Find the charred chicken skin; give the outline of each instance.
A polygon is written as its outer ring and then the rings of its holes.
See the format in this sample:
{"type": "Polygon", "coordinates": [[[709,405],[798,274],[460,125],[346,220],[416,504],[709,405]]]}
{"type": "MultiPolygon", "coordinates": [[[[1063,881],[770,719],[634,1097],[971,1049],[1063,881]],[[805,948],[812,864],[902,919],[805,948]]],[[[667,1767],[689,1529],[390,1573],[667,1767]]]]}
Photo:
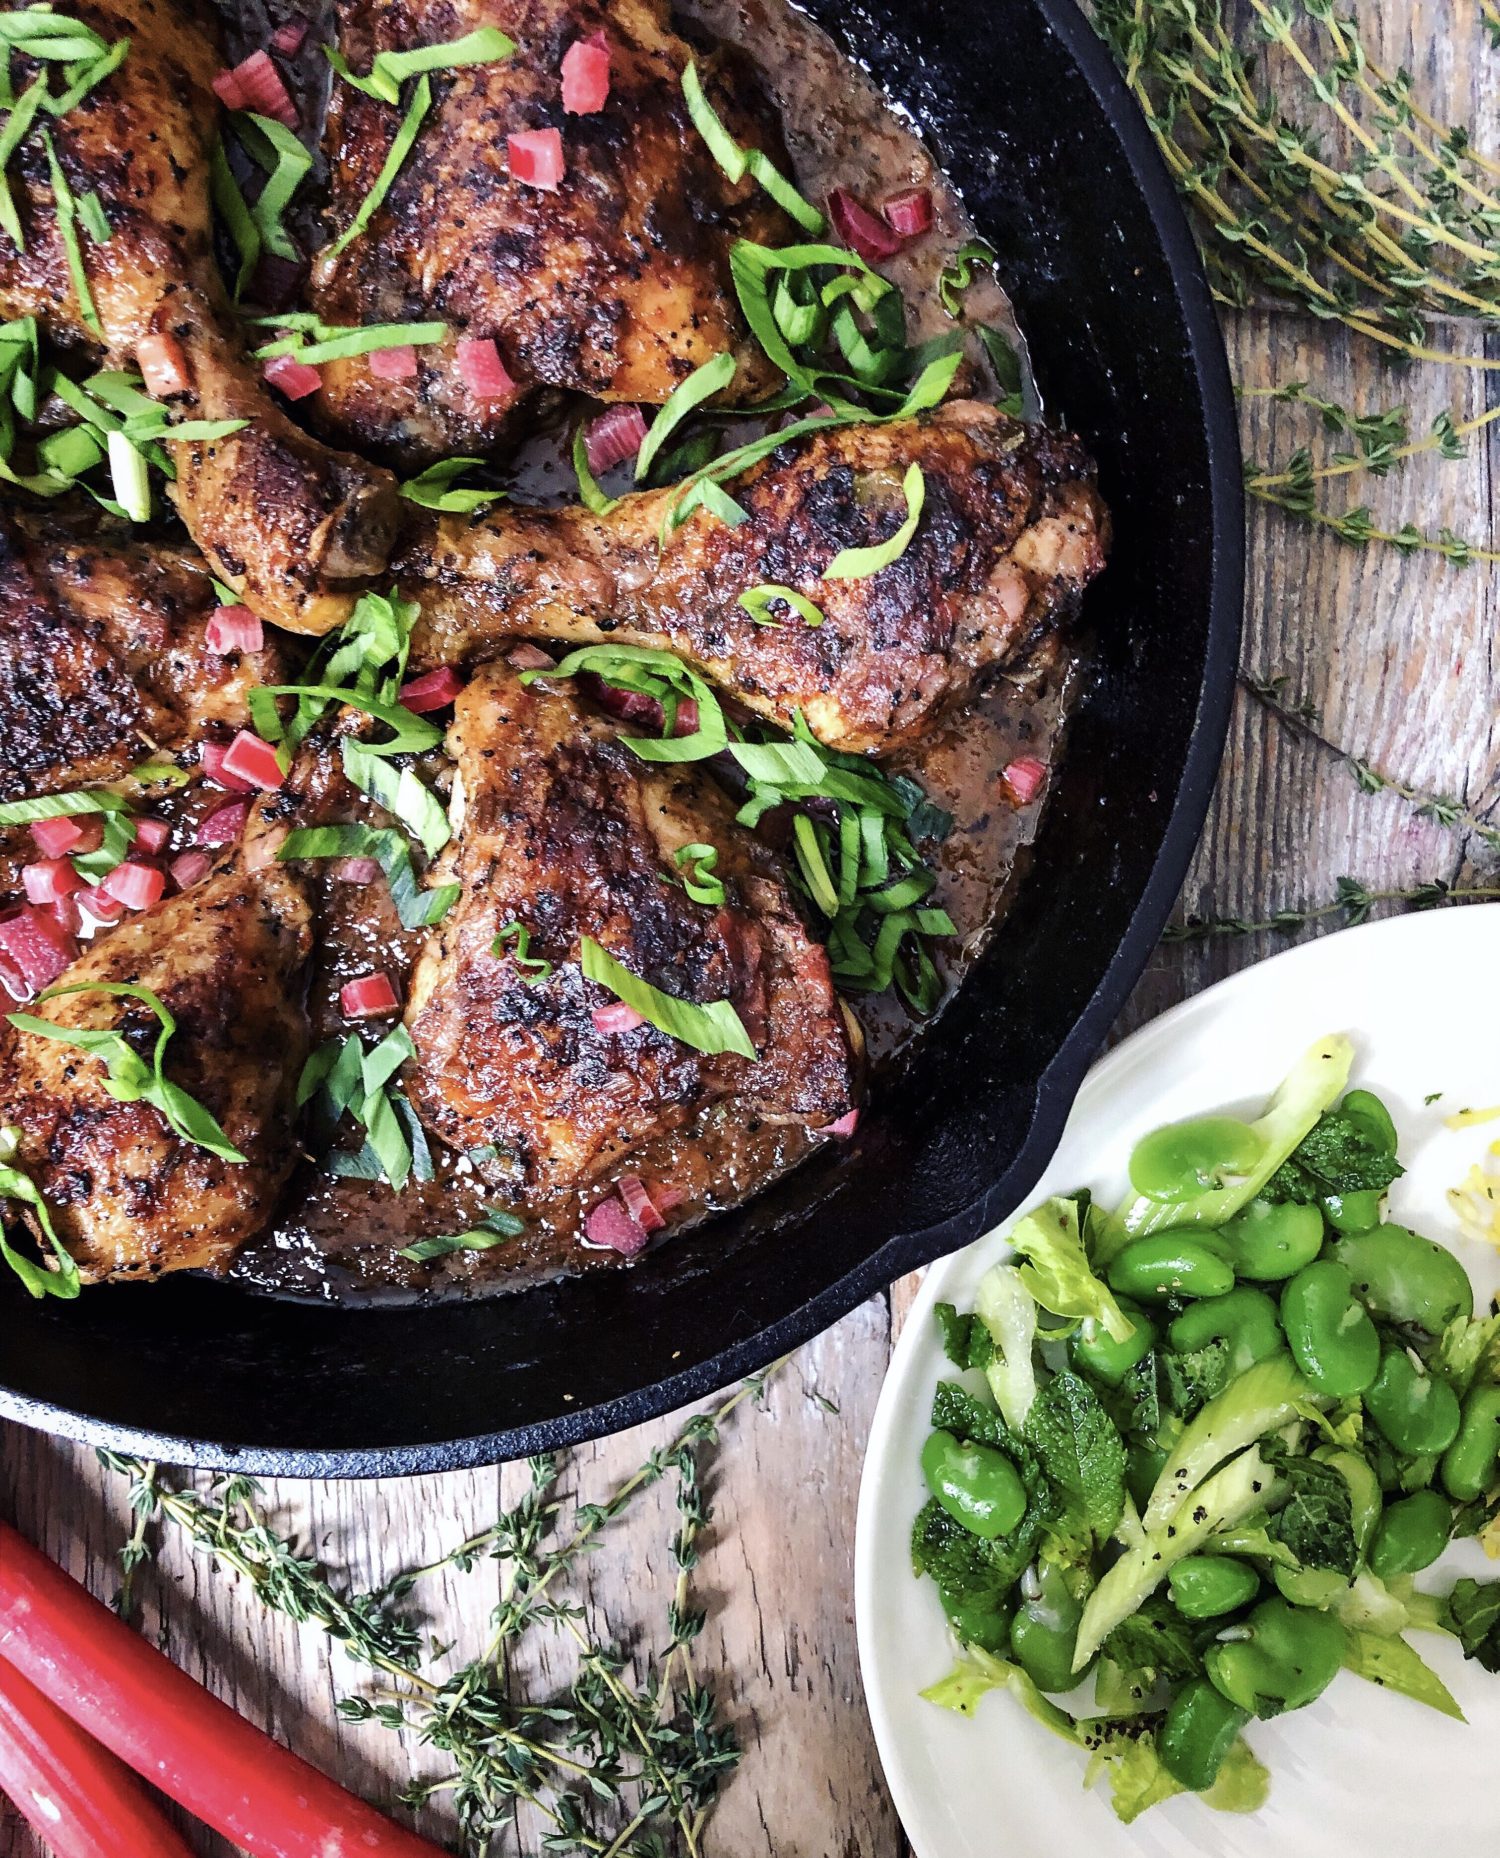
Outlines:
{"type": "MultiPolygon", "coordinates": [[[[295,631],[323,633],[347,617],[355,592],[386,565],[399,509],[391,474],[349,453],[329,449],[300,429],[272,396],[250,359],[214,259],[209,169],[219,120],[211,80],[223,61],[209,12],[189,0],[81,0],[70,13],[112,43],[128,36],[131,50],[117,70],[51,126],[57,159],[74,198],[96,193],[112,229],[107,244],[85,244],[85,267],[100,329],[91,328],[71,278],[45,149],[37,135],[26,136],[7,168],[25,236],[24,251],[0,237],[0,313],[37,316],[56,341],[103,353],[111,366],[134,367],[144,340],[167,338],[181,359],[182,383],[162,396],[174,414],[190,420],[246,420],[243,430],[211,442],[177,442],[170,446],[177,476],[170,490],[184,523],[216,572],[263,615],[295,631]]],[[[18,89],[35,74],[19,59],[13,71],[18,89]]]]}
{"type": "MultiPolygon", "coordinates": [[[[178,1022],[163,1059],[165,1074],[211,1112],[245,1161],[232,1163],[177,1135],[154,1105],[116,1100],[106,1088],[107,1069],[100,1056],[0,1021],[0,1123],[21,1131],[17,1160],[43,1194],[59,1235],[87,1280],[151,1278],[183,1268],[221,1270],[268,1221],[295,1157],[291,1131],[295,1085],[308,1045],[298,977],[311,947],[309,911],[300,883],[274,861],[253,869],[237,851],[203,882],[119,927],[84,953],[58,985],[127,983],[151,990],[178,1022]]],[[[27,1010],[62,1030],[117,1029],[148,1062],[160,1021],[143,1001],[87,990],[45,998],[27,1010]]]]}
{"type": "Polygon", "coordinates": [[[850,1047],[823,949],[807,937],[769,853],[735,824],[726,800],[696,769],[643,763],[611,726],[580,711],[563,692],[491,664],[460,696],[450,739],[461,785],[462,822],[452,865],[462,895],[436,932],[414,975],[406,1022],[417,1049],[407,1080],[412,1102],[429,1129],[454,1149],[495,1151],[488,1168],[532,1202],[594,1182],[655,1135],[679,1126],[715,1100],[732,1100],[747,1113],[823,1127],[849,1111],[854,1085],[850,1047]],[[632,974],[682,1001],[732,1003],[757,1055],[706,1054],[646,1023],[621,1026],[614,994],[582,973],[582,938],[589,936],[632,974]],[[716,845],[726,900],[715,908],[688,898],[674,854],[692,842],[716,845]]]}
{"type": "MultiPolygon", "coordinates": [[[[337,82],[325,134],[331,165],[330,248],[313,272],[312,306],[331,325],[443,320],[453,332],[441,345],[419,348],[414,378],[378,379],[366,357],[327,364],[314,412],[322,427],[360,448],[409,466],[448,454],[486,452],[511,430],[517,410],[538,386],[576,390],[607,400],[661,403],[696,366],[726,351],[738,357],[737,399],[764,397],[780,382],[740,321],[727,258],[733,238],[785,244],[791,226],[749,177],[729,183],[688,116],[680,81],[692,51],[671,27],[663,0],[406,0],[391,6],[344,0],[337,8],[340,48],[354,71],[365,74],[377,56],[496,27],[517,44],[510,57],[433,76],[435,103],[420,138],[367,229],[339,252],[333,247],[369,194],[402,121],[402,110],[337,82]],[[610,94],[598,110],[565,112],[561,71],[569,47],[602,33],[610,54],[610,94]],[[551,129],[562,132],[567,172],[559,184],[532,185],[516,176],[507,138],[551,129]],[[516,391],[477,399],[454,366],[457,340],[494,337],[516,391]]],[[[736,139],[786,160],[752,74],[720,52],[698,60],[707,95],[736,139]]]]}
{"type": "Polygon", "coordinates": [[[1104,562],[1108,525],[1089,459],[1076,439],[1012,419],[986,403],[954,402],[912,422],[832,428],[795,439],[727,485],[746,517],[736,526],[700,509],[660,542],[682,486],[626,497],[602,517],[577,509],[437,520],[410,541],[397,569],[423,608],[415,648],[419,658],[458,660],[511,635],[652,646],[673,651],[751,710],[788,729],[799,711],[820,741],[844,751],[884,753],[912,741],[986,672],[1018,658],[1069,615],[1104,562]],[[839,551],[888,542],[908,515],[903,483],[912,464],[923,473],[924,508],[911,542],[891,565],[857,580],[822,578],[839,551]],[[824,618],[814,627],[783,606],[779,624],[756,623],[740,596],[767,585],[789,586],[814,602],[824,618]]]}
{"type": "Polygon", "coordinates": [[[0,712],[8,719],[0,734],[0,802],[118,778],[143,761],[174,751],[213,725],[246,726],[248,691],[258,683],[280,681],[282,656],[274,644],[257,654],[221,656],[206,649],[205,626],[219,602],[203,563],[183,552],[111,538],[84,541],[45,524],[24,526],[0,508],[0,712]]]}

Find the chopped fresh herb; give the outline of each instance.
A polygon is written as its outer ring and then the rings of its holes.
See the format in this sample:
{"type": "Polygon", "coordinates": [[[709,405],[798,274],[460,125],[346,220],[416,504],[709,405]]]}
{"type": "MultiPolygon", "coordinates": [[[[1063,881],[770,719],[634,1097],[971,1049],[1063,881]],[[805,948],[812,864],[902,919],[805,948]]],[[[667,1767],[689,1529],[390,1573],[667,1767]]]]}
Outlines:
{"type": "Polygon", "coordinates": [[[414,1054],[414,1046],[404,1027],[395,1028],[373,1048],[366,1048],[356,1035],[328,1041],[310,1056],[298,1081],[297,1102],[300,1107],[319,1095],[331,1121],[336,1123],[347,1111],[367,1134],[361,1151],[333,1150],[328,1157],[329,1170],[340,1177],[383,1180],[399,1191],[414,1174],[420,1181],[432,1177],[431,1159],[409,1104],[388,1086],[402,1062],[414,1054]]]}
{"type": "Polygon", "coordinates": [[[77,200],[78,217],[92,241],[101,245],[109,242],[112,235],[112,230],[102,202],[96,191],[90,191],[77,200]]]}
{"type": "Polygon", "coordinates": [[[165,1051],[178,1026],[175,1019],[155,993],[143,986],[127,983],[85,982],[53,987],[38,996],[37,1005],[68,995],[91,992],[139,1001],[155,1015],[160,1025],[149,1068],[118,1030],[62,1027],[29,1013],[10,1014],[7,1021],[18,1030],[97,1054],[108,1070],[106,1091],[119,1102],[145,1101],[156,1108],[177,1135],[226,1161],[242,1165],[247,1158],[231,1145],[217,1121],[206,1108],[163,1074],[165,1051]]]}
{"type": "Polygon", "coordinates": [[[815,236],[823,232],[826,222],[822,213],[805,199],[760,149],[742,149],[720,119],[706,95],[694,61],[690,60],[682,76],[682,88],[689,115],[717,164],[733,184],[738,184],[748,172],[771,198],[797,223],[815,236]]]}
{"type": "Polygon", "coordinates": [[[748,590],[739,597],[738,603],[757,625],[776,626],[783,623],[772,615],[772,607],[779,603],[791,609],[807,626],[816,627],[824,624],[824,615],[814,602],[796,590],[779,584],[767,583],[748,590]]]}
{"type": "Polygon", "coordinates": [[[753,1061],[758,1055],[731,1001],[725,999],[705,1005],[682,1000],[666,993],[626,969],[591,937],[581,938],[581,966],[585,977],[607,988],[659,1030],[705,1054],[732,1053],[753,1061]]]}
{"type": "MultiPolygon", "coordinates": [[[[295,322],[275,316],[257,319],[292,332],[254,350],[257,360],[289,355],[309,366],[349,358],[395,347],[436,345],[450,333],[448,324],[436,321],[356,326],[327,325],[310,318],[311,328],[296,326],[304,321],[299,315],[295,322]],[[303,339],[310,333],[313,341],[303,339]]],[[[448,461],[473,464],[476,460],[448,461]]]]}
{"type": "Polygon", "coordinates": [[[425,74],[419,81],[382,167],[373,185],[348,225],[328,249],[326,258],[336,257],[363,234],[388,193],[415,143],[432,102],[431,81],[425,74]]]}
{"type": "Polygon", "coordinates": [[[513,920],[502,926],[492,941],[490,953],[499,960],[509,955],[521,978],[531,985],[538,985],[546,981],[553,972],[553,963],[542,958],[530,956],[531,931],[527,926],[513,920]]]}
{"type": "Polygon", "coordinates": [[[527,685],[539,677],[565,679],[589,670],[609,684],[655,697],[663,706],[667,732],[661,738],[630,736],[624,738],[639,758],[655,762],[683,762],[705,759],[721,751],[728,745],[728,730],[720,703],[708,683],[671,652],[644,647],[603,645],[579,647],[555,666],[521,672],[521,681],[527,685]],[[698,727],[694,733],[682,736],[673,735],[677,709],[682,699],[690,699],[697,705],[698,727]]]}
{"type": "Polygon", "coordinates": [[[714,357],[694,370],[673,392],[657,413],[637,455],[635,473],[637,481],[645,480],[669,435],[701,405],[730,386],[736,372],[735,356],[726,352],[714,357]]]}
{"type": "Polygon", "coordinates": [[[907,505],[907,517],[890,538],[875,546],[842,549],[823,572],[823,578],[830,580],[857,580],[867,578],[893,565],[905,552],[919,525],[925,502],[925,478],[920,466],[914,462],[908,468],[903,481],[903,491],[907,505]]]}
{"type": "Polygon", "coordinates": [[[717,847],[704,843],[694,843],[682,847],[675,853],[675,862],[682,873],[683,888],[693,901],[712,907],[722,906],[727,898],[724,883],[715,873],[719,855],[717,847]]]}
{"type": "Polygon", "coordinates": [[[990,325],[981,325],[977,332],[1001,391],[1000,410],[1013,417],[1020,417],[1024,411],[1023,376],[1019,354],[1010,338],[990,325]]]}
{"type": "Polygon", "coordinates": [[[90,286],[77,228],[77,204],[57,154],[51,134],[44,132],[42,138],[47,157],[60,239],[63,245],[71,278],[84,321],[93,333],[102,339],[103,331],[90,286]]]}
{"type": "Polygon", "coordinates": [[[251,112],[238,112],[232,119],[236,132],[249,155],[264,172],[265,180],[257,197],[247,207],[260,245],[277,257],[294,262],[302,255],[283,223],[295,193],[313,166],[313,155],[290,129],[279,121],[251,112]]]}
{"type": "Polygon", "coordinates": [[[426,1262],[461,1251],[479,1251],[491,1249],[522,1234],[526,1228],[523,1221],[506,1211],[493,1211],[485,1216],[480,1225],[460,1233],[424,1238],[400,1250],[398,1255],[419,1263],[426,1262]]]}
{"type": "Polygon", "coordinates": [[[360,824],[291,829],[276,854],[282,860],[340,857],[372,857],[380,864],[403,927],[410,929],[433,925],[442,920],[460,895],[460,885],[450,884],[424,888],[419,884],[407,840],[393,828],[375,828],[360,824]]]}
{"type": "Polygon", "coordinates": [[[57,1269],[40,1266],[12,1248],[0,1221],[0,1257],[18,1277],[32,1297],[39,1299],[49,1295],[62,1300],[76,1299],[81,1288],[78,1267],[57,1234],[43,1196],[28,1175],[14,1164],[22,1132],[13,1126],[0,1127],[0,1202],[10,1199],[30,1208],[35,1220],[53,1250],[57,1269]]]}
{"type": "Polygon", "coordinates": [[[618,500],[609,498],[600,488],[589,463],[585,425],[580,424],[575,434],[572,450],[572,461],[578,486],[580,502],[594,515],[606,515],[616,507],[618,500]]]}
{"type": "Polygon", "coordinates": [[[402,498],[416,505],[436,512],[466,514],[485,508],[504,497],[506,493],[499,490],[457,486],[456,480],[468,470],[485,462],[475,457],[460,456],[437,461],[415,477],[400,484],[399,493],[402,498]]]}
{"type": "Polygon", "coordinates": [[[951,318],[957,319],[961,314],[963,297],[973,283],[975,267],[980,265],[993,269],[998,262],[996,252],[982,240],[969,240],[956,251],[945,266],[938,281],[938,295],[943,308],[951,318]]]}
{"type": "Polygon", "coordinates": [[[377,54],[367,77],[356,74],[335,46],[324,45],[324,53],[336,73],[346,82],[371,97],[394,106],[398,104],[401,84],[410,76],[505,60],[515,53],[516,43],[496,27],[484,27],[452,40],[402,51],[383,51],[377,54]]]}
{"type": "Polygon", "coordinates": [[[84,815],[91,813],[115,813],[128,811],[129,803],[124,797],[108,789],[72,791],[0,804],[0,827],[19,825],[56,817],[84,815]]]}

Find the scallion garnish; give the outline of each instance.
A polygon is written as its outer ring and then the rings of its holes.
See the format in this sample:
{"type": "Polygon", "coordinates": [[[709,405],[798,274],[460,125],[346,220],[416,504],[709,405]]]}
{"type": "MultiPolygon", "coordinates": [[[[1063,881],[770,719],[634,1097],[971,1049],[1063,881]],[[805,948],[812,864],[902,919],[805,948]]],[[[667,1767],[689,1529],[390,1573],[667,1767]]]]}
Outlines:
{"type": "Polygon", "coordinates": [[[708,683],[672,653],[645,647],[601,645],[579,647],[554,666],[521,672],[522,684],[529,684],[539,677],[566,679],[588,670],[610,684],[654,697],[663,705],[668,732],[663,738],[632,736],[623,738],[641,759],[657,762],[684,762],[706,759],[728,746],[728,731],[721,705],[708,683]],[[698,706],[698,729],[689,735],[675,736],[671,732],[678,704],[688,697],[698,706]]]}
{"type": "Polygon", "coordinates": [[[717,847],[704,843],[692,843],[678,849],[674,860],[681,873],[681,882],[690,899],[706,906],[719,907],[726,901],[725,884],[715,873],[719,855],[717,847]]]}
{"type": "Polygon", "coordinates": [[[101,245],[108,243],[112,236],[112,229],[100,197],[96,191],[91,191],[77,199],[78,218],[92,241],[101,245]]]}
{"type": "Polygon", "coordinates": [[[580,424],[575,434],[572,450],[572,461],[577,481],[580,501],[589,512],[595,515],[606,515],[615,508],[619,500],[610,498],[600,488],[589,463],[585,425],[580,424]]]}
{"type": "Polygon", "coordinates": [[[501,927],[491,942],[490,954],[500,960],[508,955],[523,979],[530,985],[540,985],[550,977],[553,971],[553,963],[542,958],[530,956],[531,930],[518,921],[512,920],[501,927]]]}
{"type": "Polygon", "coordinates": [[[758,1055],[731,1001],[725,999],[704,1005],[682,1000],[666,993],[626,969],[591,937],[581,937],[581,966],[585,977],[603,986],[659,1030],[705,1054],[731,1053],[754,1061],[758,1055]]]}
{"type": "Polygon", "coordinates": [[[823,571],[824,580],[856,580],[868,578],[893,565],[905,552],[917,530],[925,504],[925,477],[920,465],[914,462],[907,469],[903,482],[903,492],[907,505],[907,516],[893,535],[880,544],[841,550],[823,571]]]}
{"type": "Polygon", "coordinates": [[[644,480],[666,441],[673,431],[702,404],[729,387],[737,370],[734,356],[726,352],[714,357],[697,368],[675,389],[656,415],[637,455],[635,474],[637,481],[644,480]]]}
{"type": "Polygon", "coordinates": [[[12,106],[0,135],[0,224],[20,252],[25,250],[24,234],[6,173],[11,158],[30,129],[48,91],[45,76],[39,76],[12,106]]]}
{"type": "Polygon", "coordinates": [[[695,62],[690,60],[682,76],[682,90],[690,117],[714,159],[731,182],[738,185],[747,172],[790,217],[814,236],[820,234],[827,224],[822,213],[805,199],[762,150],[741,148],[708,101],[695,62]]]}
{"type": "Polygon", "coordinates": [[[970,240],[960,247],[947,262],[938,280],[937,291],[942,306],[951,319],[958,319],[961,314],[963,297],[972,284],[976,265],[995,268],[998,261],[994,249],[982,240],[970,240]]]}
{"type": "Polygon", "coordinates": [[[261,255],[262,239],[255,218],[230,165],[221,136],[216,141],[210,157],[210,184],[213,204],[223,221],[240,258],[234,284],[233,295],[238,299],[253,273],[261,255]]]}
{"type": "Polygon", "coordinates": [[[481,1224],[460,1233],[423,1238],[398,1251],[398,1255],[417,1263],[423,1263],[461,1251],[486,1251],[525,1232],[524,1222],[508,1211],[494,1210],[485,1215],[481,1224]]]}
{"type": "Polygon", "coordinates": [[[796,590],[780,584],[767,583],[748,590],[739,597],[738,603],[757,625],[775,627],[784,623],[773,616],[772,609],[778,603],[788,607],[810,627],[818,627],[824,623],[824,615],[814,602],[796,590]]]}
{"type": "Polygon", "coordinates": [[[0,1127],[0,1200],[12,1200],[29,1207],[56,1257],[57,1270],[40,1266],[13,1249],[0,1222],[0,1257],[20,1280],[32,1297],[39,1299],[50,1295],[66,1301],[78,1297],[81,1283],[77,1265],[58,1236],[42,1194],[30,1177],[14,1164],[22,1132],[12,1125],[0,1127]]]}
{"type": "Polygon", "coordinates": [[[377,178],[348,225],[328,249],[327,258],[336,257],[363,234],[377,210],[381,206],[415,143],[432,101],[431,80],[425,74],[418,83],[377,178]]]}
{"type": "Polygon", "coordinates": [[[47,157],[60,239],[63,245],[71,278],[84,321],[93,333],[102,339],[103,333],[88,278],[77,228],[77,204],[60,162],[50,133],[44,132],[42,138],[47,157]]]}
{"type": "Polygon", "coordinates": [[[149,1067],[117,1029],[64,1028],[28,1012],[9,1014],[8,1023],[18,1030],[97,1055],[107,1068],[106,1091],[119,1102],[143,1101],[157,1109],[172,1130],[183,1139],[231,1163],[244,1164],[247,1158],[231,1144],[220,1125],[207,1108],[164,1075],[163,1062],[166,1049],[177,1028],[176,1020],[153,990],[135,984],[112,982],[82,982],[50,988],[38,996],[37,1005],[68,995],[91,992],[140,1001],[155,1015],[160,1025],[149,1067]]]}
{"type": "Polygon", "coordinates": [[[505,491],[458,486],[456,480],[466,471],[484,462],[479,458],[461,456],[437,461],[413,478],[400,484],[399,493],[402,498],[418,506],[440,513],[469,514],[487,507],[505,496],[505,491]]]}
{"type": "Polygon", "coordinates": [[[341,1176],[385,1181],[399,1191],[414,1173],[419,1180],[432,1178],[431,1162],[420,1127],[404,1098],[389,1089],[389,1082],[404,1061],[416,1053],[407,1029],[398,1025],[373,1048],[366,1048],[356,1035],[328,1041],[309,1056],[299,1079],[296,1096],[299,1107],[322,1092],[324,1104],[334,1124],[348,1111],[366,1132],[366,1144],[356,1155],[337,1149],[327,1158],[330,1171],[341,1176]]]}
{"type": "Polygon", "coordinates": [[[394,828],[377,828],[356,823],[291,829],[276,852],[279,860],[374,857],[388,881],[391,897],[403,927],[409,929],[430,926],[442,920],[460,894],[460,885],[450,884],[424,888],[419,884],[408,843],[394,828]]]}
{"type": "Polygon", "coordinates": [[[247,208],[261,245],[274,255],[288,261],[296,261],[301,255],[283,223],[296,191],[313,166],[313,155],[290,129],[275,119],[252,112],[237,112],[232,119],[243,146],[266,175],[260,194],[247,208]]]}
{"type": "Polygon", "coordinates": [[[256,320],[291,330],[288,334],[253,350],[256,359],[262,360],[289,355],[308,366],[345,359],[395,347],[430,346],[441,342],[450,332],[448,324],[436,321],[349,327],[323,324],[314,317],[270,316],[256,320]],[[310,333],[315,338],[310,342],[303,339],[310,333]]]}
{"type": "Polygon", "coordinates": [[[483,27],[454,40],[401,51],[384,50],[377,54],[367,77],[356,74],[336,47],[324,45],[324,53],[336,73],[345,81],[366,94],[391,105],[399,104],[400,86],[409,76],[507,59],[516,51],[515,42],[497,28],[483,27]]]}

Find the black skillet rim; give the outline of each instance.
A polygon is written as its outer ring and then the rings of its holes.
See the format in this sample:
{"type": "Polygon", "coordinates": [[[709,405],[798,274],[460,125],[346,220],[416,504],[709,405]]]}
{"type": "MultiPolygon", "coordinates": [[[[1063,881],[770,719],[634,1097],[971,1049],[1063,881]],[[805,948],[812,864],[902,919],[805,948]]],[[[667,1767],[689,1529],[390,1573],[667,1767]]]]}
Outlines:
{"type": "MultiPolygon", "coordinates": [[[[1111,59],[1073,0],[1027,0],[1060,42],[1098,101],[1122,148],[1132,180],[1149,213],[1178,296],[1187,340],[1187,358],[1201,395],[1214,535],[1208,620],[1196,715],[1174,802],[1150,874],[1117,948],[1094,992],[1037,1081],[1030,1127],[1013,1161],[982,1198],[987,1214],[1002,1218],[1034,1184],[1056,1146],[1079,1084],[1156,945],[1180,891],[1212,798],[1230,713],[1238,655],[1244,568],[1243,502],[1237,420],[1227,361],[1211,296],[1181,202],[1145,124],[1111,59]]],[[[239,1446],[116,1424],[0,1388],[0,1417],[100,1447],[179,1465],[271,1475],[346,1478],[427,1473],[495,1464],[628,1428],[711,1394],[806,1342],[906,1271],[967,1242],[976,1230],[971,1206],[926,1230],[893,1235],[851,1271],[785,1317],[678,1374],[597,1404],[528,1425],[416,1446],[334,1449],[239,1446]]]]}

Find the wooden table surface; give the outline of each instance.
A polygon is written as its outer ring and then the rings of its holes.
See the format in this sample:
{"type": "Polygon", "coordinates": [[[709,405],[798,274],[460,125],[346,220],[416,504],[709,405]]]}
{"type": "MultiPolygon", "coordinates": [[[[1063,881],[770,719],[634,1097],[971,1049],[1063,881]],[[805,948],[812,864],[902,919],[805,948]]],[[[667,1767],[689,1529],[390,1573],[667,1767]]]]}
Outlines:
{"type": "MultiPolygon", "coordinates": [[[[1215,804],[1181,904],[1182,912],[1260,917],[1284,905],[1325,900],[1345,873],[1385,889],[1436,879],[1472,881],[1485,869],[1485,844],[1420,816],[1396,795],[1361,793],[1338,750],[1500,819],[1500,668],[1493,573],[1347,546],[1260,508],[1252,510],[1243,669],[1253,679],[1285,677],[1289,697],[1317,708],[1313,729],[1294,733],[1241,691],[1215,804]]],[[[879,1769],[863,1705],[855,1648],[851,1573],[856,1495],[867,1428],[911,1285],[901,1283],[801,1351],[774,1381],[762,1406],[737,1412],[712,1475],[714,1516],[697,1585],[710,1607],[699,1667],[715,1677],[746,1750],[703,1844],[711,1858],[893,1858],[907,1850],[879,1769]]],[[[389,1796],[425,1759],[385,1730],[337,1724],[332,1703],[357,1677],[319,1634],[271,1614],[169,1534],[159,1563],[142,1576],[143,1626],[180,1664],[273,1732],[371,1797],[389,1796]]],[[[267,1510],[360,1586],[462,1539],[520,1491],[517,1468],[354,1485],[283,1481],[267,1487],[267,1510]]],[[[1445,407],[1458,419],[1483,409],[1484,377],[1435,367],[1396,377],[1342,330],[1285,312],[1249,311],[1225,321],[1233,370],[1245,388],[1305,381],[1361,410],[1406,401],[1417,434],[1445,407]]],[[[0,1511],[103,1596],[117,1586],[116,1551],[128,1527],[122,1484],[81,1448],[15,1428],[0,1429],[0,1511]]],[[[1404,64],[1448,118],[1493,125],[1500,55],[1485,52],[1470,1],[1397,0],[1358,8],[1390,64],[1404,64]]],[[[1433,532],[1445,526],[1494,548],[1491,447],[1478,442],[1464,462],[1422,462],[1350,499],[1433,532]]],[[[585,1566],[583,1594],[607,1618],[628,1621],[668,1588],[666,1512],[647,1501],[585,1566]]],[[[1161,947],[1121,1021],[1123,1031],[1280,944],[1263,936],[1161,947]]],[[[598,1498],[674,1430],[669,1419],[572,1453],[567,1482],[598,1498]]],[[[1307,409],[1253,397],[1243,403],[1247,455],[1284,458],[1299,443],[1323,444],[1307,409]]],[[[475,1642],[496,1599],[495,1563],[444,1579],[434,1632],[475,1642]]],[[[0,1858],[37,1858],[40,1849],[13,1819],[0,1823],[0,1858]]],[[[518,1692],[541,1695],[550,1679],[544,1642],[532,1668],[512,1671],[518,1692]]],[[[1457,323],[1440,331],[1453,349],[1486,353],[1483,332],[1457,323]]]]}

